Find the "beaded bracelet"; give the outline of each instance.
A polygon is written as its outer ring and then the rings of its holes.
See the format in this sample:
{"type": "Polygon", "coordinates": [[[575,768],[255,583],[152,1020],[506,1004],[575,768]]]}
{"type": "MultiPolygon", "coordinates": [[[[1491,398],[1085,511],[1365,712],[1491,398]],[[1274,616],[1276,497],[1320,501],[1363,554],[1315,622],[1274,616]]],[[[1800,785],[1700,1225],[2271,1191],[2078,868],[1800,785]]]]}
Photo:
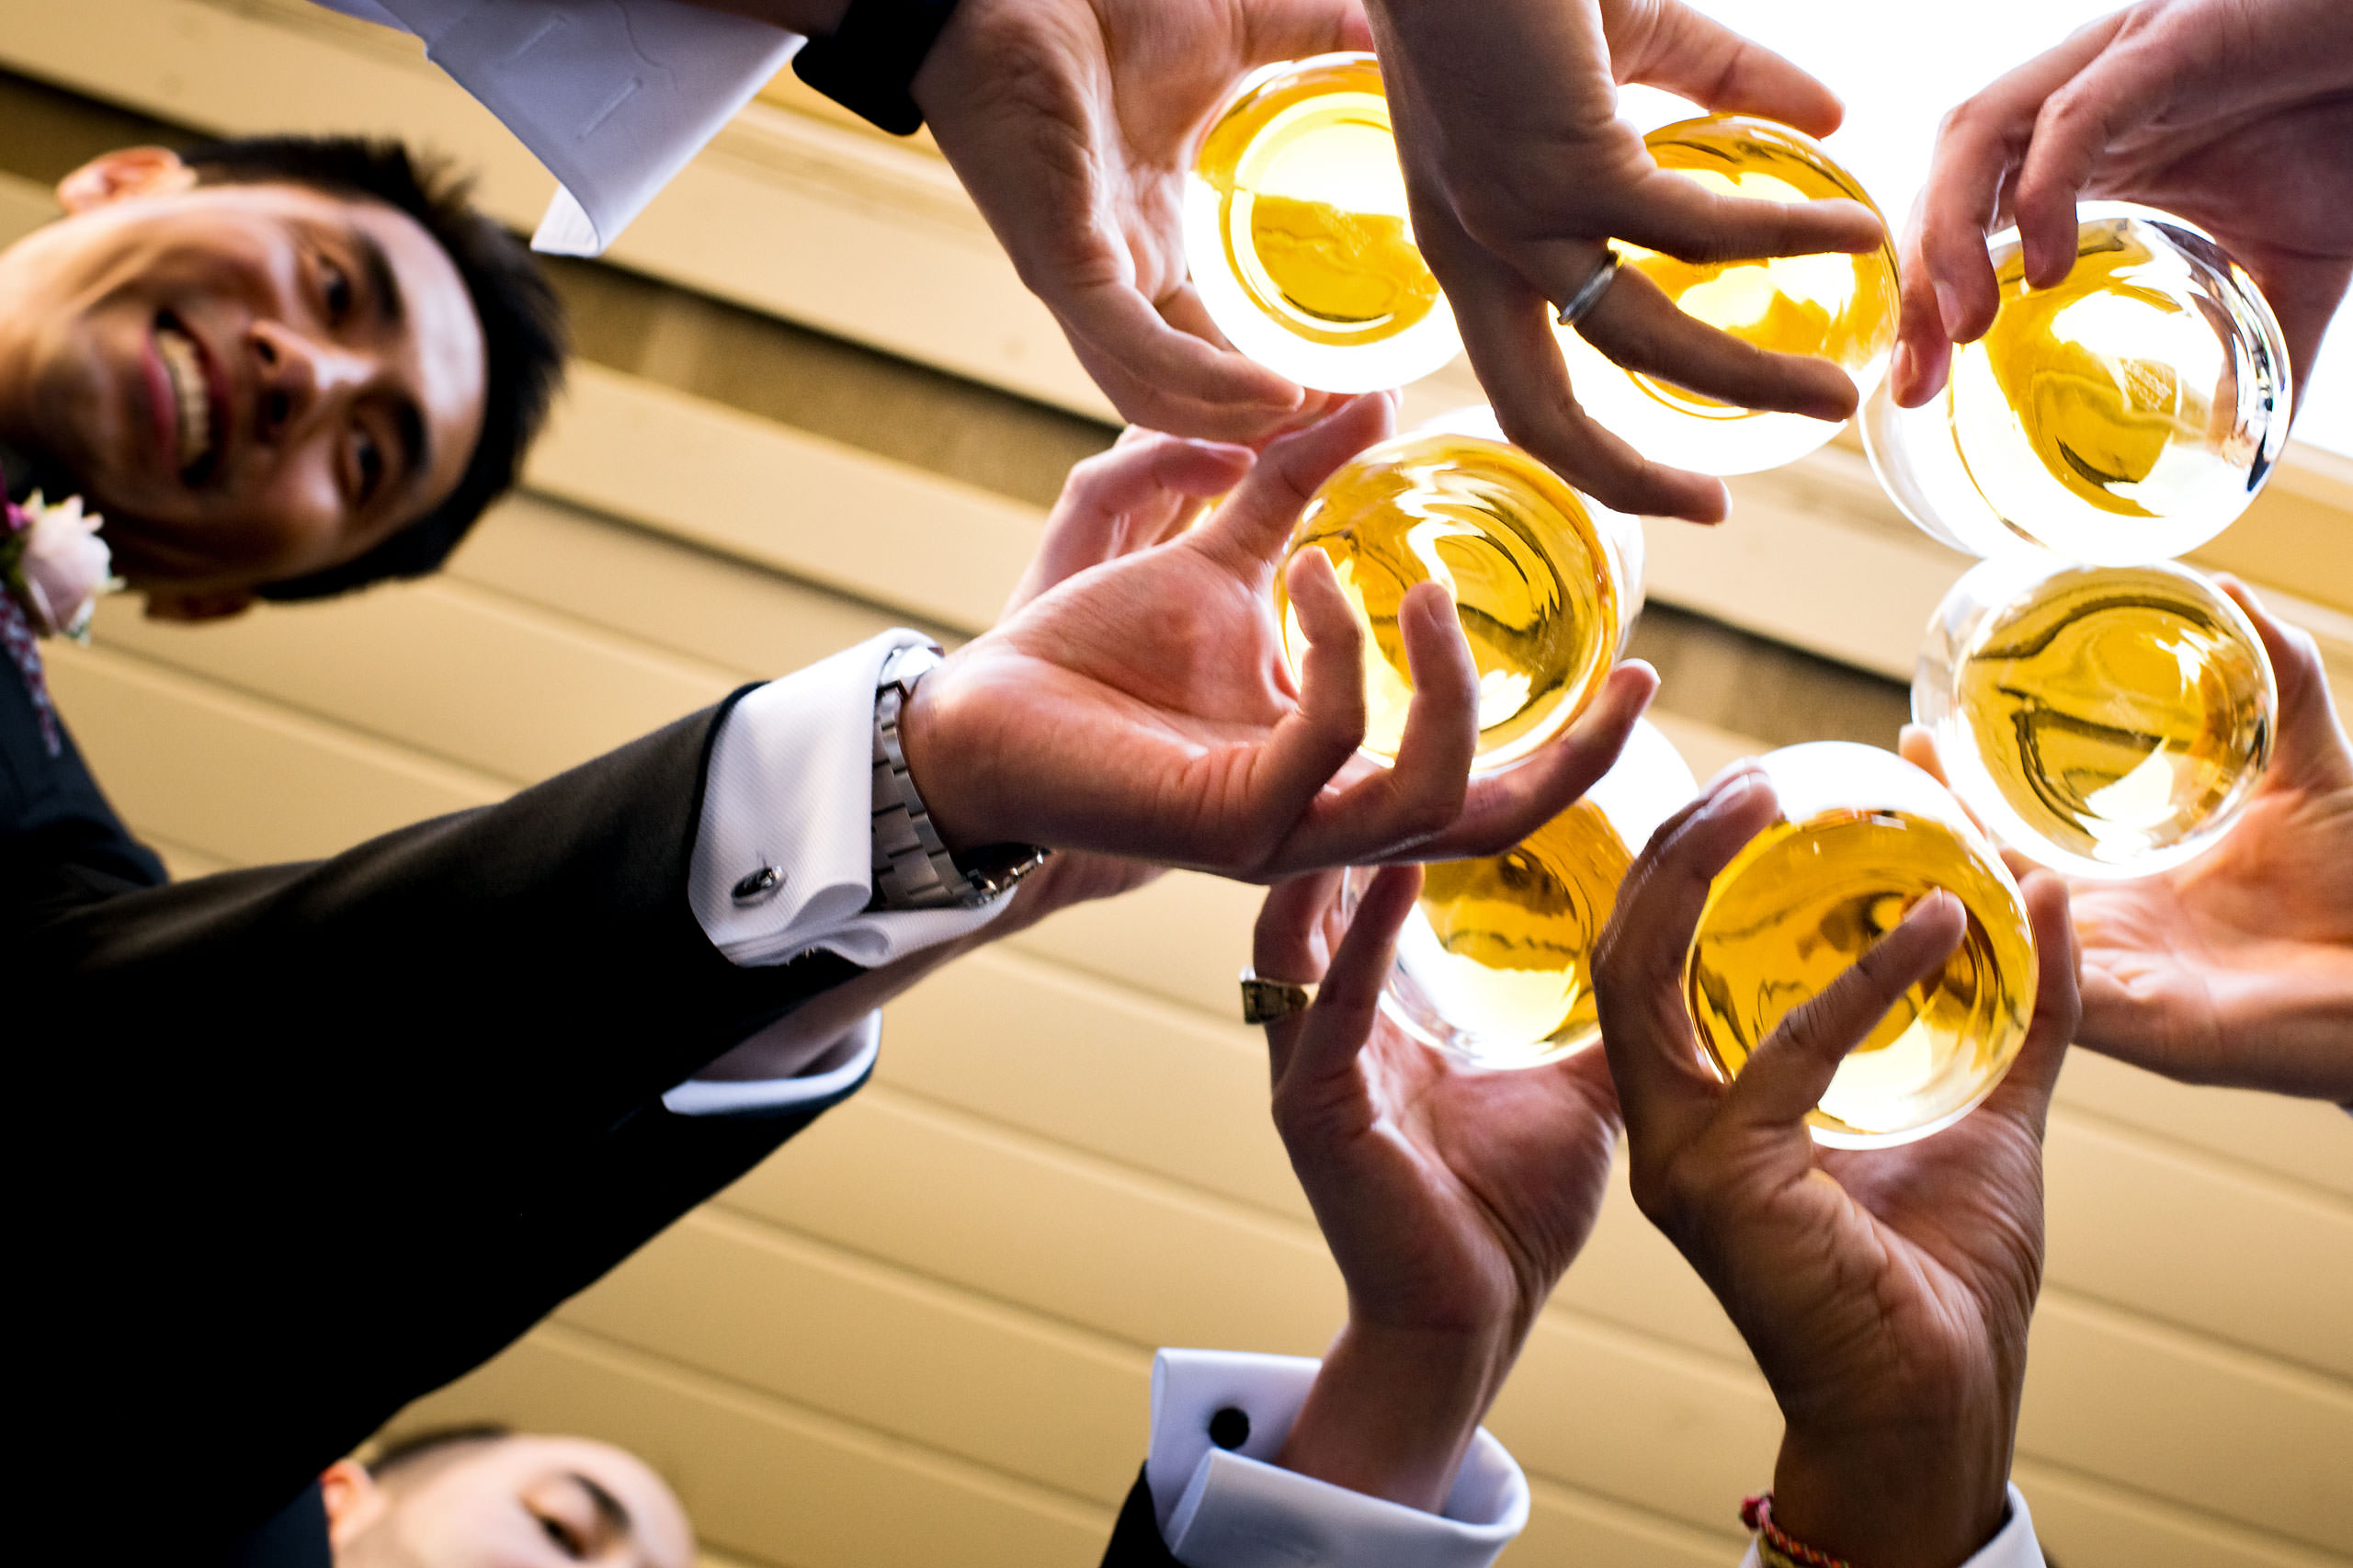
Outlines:
{"type": "Polygon", "coordinates": [[[1793,1539],[1775,1526],[1770,1516],[1771,1495],[1770,1492],[1745,1498],[1739,1512],[1743,1524],[1756,1531],[1758,1555],[1765,1568],[1853,1568],[1846,1560],[1831,1556],[1793,1539]]]}

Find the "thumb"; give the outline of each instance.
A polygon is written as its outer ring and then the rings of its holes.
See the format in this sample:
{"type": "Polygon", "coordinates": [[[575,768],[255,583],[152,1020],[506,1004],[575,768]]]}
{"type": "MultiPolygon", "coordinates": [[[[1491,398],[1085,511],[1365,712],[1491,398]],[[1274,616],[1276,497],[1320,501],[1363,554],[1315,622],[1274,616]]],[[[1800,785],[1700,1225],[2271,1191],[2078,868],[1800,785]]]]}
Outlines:
{"type": "Polygon", "coordinates": [[[1309,498],[1349,459],[1392,431],[1395,405],[1390,393],[1371,393],[1347,400],[1313,424],[1269,445],[1224,506],[1192,536],[1233,569],[1268,565],[1279,556],[1309,498]]]}
{"type": "Polygon", "coordinates": [[[2335,709],[2318,644],[2309,633],[2276,620],[2245,583],[2230,574],[2216,574],[2215,583],[2247,614],[2273,666],[2279,704],[2277,746],[2272,767],[2281,782],[2325,793],[2353,789],[2353,749],[2335,709]]]}
{"type": "Polygon", "coordinates": [[[1816,1107],[1843,1061],[1913,985],[1937,971],[1958,947],[1966,931],[1966,914],[1958,897],[1940,889],[1921,901],[1902,922],[1820,994],[1788,1013],[1743,1068],[1724,1099],[1725,1114],[1753,1126],[1779,1126],[1797,1123],[1816,1107]]]}

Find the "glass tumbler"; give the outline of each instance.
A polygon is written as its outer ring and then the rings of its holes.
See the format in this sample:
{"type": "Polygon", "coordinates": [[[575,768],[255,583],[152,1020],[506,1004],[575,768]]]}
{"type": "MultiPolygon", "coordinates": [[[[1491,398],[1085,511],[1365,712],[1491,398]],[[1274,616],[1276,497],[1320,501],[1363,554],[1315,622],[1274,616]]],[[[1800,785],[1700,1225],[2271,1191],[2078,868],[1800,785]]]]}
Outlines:
{"type": "MultiPolygon", "coordinates": [[[[1827,358],[1845,370],[1866,398],[1884,378],[1897,334],[1898,267],[1889,244],[1859,256],[1836,253],[1697,265],[1620,242],[1621,266],[1644,275],[1688,313],[1763,350],[1827,358]]],[[[1600,422],[1654,460],[1721,476],[1759,472],[1794,461],[1834,437],[1841,425],[1794,414],[1748,410],[1615,365],[1574,330],[1556,327],[1578,400],[1600,422]]],[[[1666,125],[1644,138],[1657,163],[1715,194],[1786,202],[1844,198],[1878,209],[1858,181],[1809,137],[1783,126],[1739,116],[1714,116],[1666,125]]]]}
{"type": "Polygon", "coordinates": [[[1866,447],[1884,487],[1919,528],[1947,544],[1983,557],[2033,545],[2092,565],[2132,565],[2177,557],[2201,546],[2238,517],[2268,481],[2289,432],[2292,382],[2281,330],[2254,281],[2203,231],[2159,210],[2100,201],[2080,206],[2076,263],[2066,281],[2050,290],[2028,288],[2018,231],[2005,230],[1990,242],[2002,303],[1985,336],[1955,350],[1947,388],[1920,409],[1899,409],[1884,384],[1865,403],[1866,447]]]}
{"type": "Polygon", "coordinates": [[[1948,791],[1927,773],[1879,748],[1833,741],[1780,748],[1761,759],[1780,812],[1713,880],[1686,961],[1686,1000],[1708,1063],[1730,1081],[1789,1012],[1820,993],[1937,888],[1952,892],[1966,909],[1966,935],[1938,972],[1911,988],[1843,1062],[1808,1121],[1816,1142],[1839,1147],[1887,1146],[1923,1138],[1958,1120],[1993,1091],[2024,1044],[2039,979],[2032,934],[2022,895],[1998,856],[1948,791]]]}
{"type": "Polygon", "coordinates": [[[1931,728],[1951,789],[1996,839],[2069,876],[2115,881],[2148,875],[2182,864],[2215,845],[2235,824],[2267,768],[2278,722],[2276,677],[2259,636],[2242,609],[2202,575],[2169,562],[2130,567],[2086,567],[2042,552],[2017,552],[1983,562],[1957,582],[1938,608],[1923,645],[1911,696],[1915,721],[1931,728]]]}
{"type": "MultiPolygon", "coordinates": [[[[1498,1070],[1537,1066],[1584,1051],[1600,1039],[1590,963],[1625,873],[1657,827],[1696,792],[1690,771],[1672,744],[1648,722],[1639,722],[1613,768],[1582,798],[1502,856],[1427,865],[1423,891],[1400,936],[1394,969],[1381,999],[1383,1011],[1415,1039],[1468,1065],[1498,1070]]],[[[1350,872],[1349,896],[1360,896],[1372,873],[1359,869],[1350,872]]]]}
{"type": "Polygon", "coordinates": [[[1428,428],[1377,444],[1343,465],[1307,502],[1277,575],[1274,594],[1285,654],[1295,676],[1302,675],[1307,642],[1287,586],[1292,557],[1311,548],[1325,553],[1364,635],[1368,725],[1362,750],[1379,762],[1394,762],[1414,690],[1397,614],[1405,592],[1425,580],[1437,579],[1450,590],[1477,669],[1479,734],[1473,771],[1497,769],[1526,757],[1575,721],[1617,660],[1642,605],[1640,523],[1586,498],[1535,459],[1507,443],[1450,428],[1428,428]]]}
{"type": "Polygon", "coordinates": [[[1370,52],[1336,52],[1267,65],[1245,76],[1212,118],[1186,183],[1183,219],[1188,263],[1196,290],[1214,324],[1242,354],[1302,385],[1340,393],[1399,387],[1438,369],[1461,349],[1454,318],[1411,235],[1405,193],[1378,62],[1370,52]]]}

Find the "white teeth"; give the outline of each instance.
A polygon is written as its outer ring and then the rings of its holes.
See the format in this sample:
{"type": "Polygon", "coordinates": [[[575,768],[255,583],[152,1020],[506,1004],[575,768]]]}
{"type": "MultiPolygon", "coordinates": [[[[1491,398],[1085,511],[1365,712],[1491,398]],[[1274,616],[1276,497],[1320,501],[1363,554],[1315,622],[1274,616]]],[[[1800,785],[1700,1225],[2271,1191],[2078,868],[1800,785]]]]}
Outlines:
{"type": "Polygon", "coordinates": [[[199,356],[193,340],[171,327],[158,327],[155,337],[163,361],[173,385],[176,403],[179,465],[184,471],[202,459],[210,448],[211,425],[209,392],[202,375],[199,356]]]}

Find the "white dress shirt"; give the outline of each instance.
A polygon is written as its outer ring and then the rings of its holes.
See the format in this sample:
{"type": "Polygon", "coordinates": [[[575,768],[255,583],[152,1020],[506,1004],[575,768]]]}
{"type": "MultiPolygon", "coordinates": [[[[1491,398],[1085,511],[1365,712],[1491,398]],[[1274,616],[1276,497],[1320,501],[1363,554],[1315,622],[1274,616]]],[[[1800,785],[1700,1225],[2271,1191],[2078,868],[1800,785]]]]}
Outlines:
{"type": "Polygon", "coordinates": [[[1503,1446],[1483,1428],[1473,1439],[1441,1512],[1433,1514],[1318,1481],[1272,1464],[1307,1396],[1320,1363],[1297,1358],[1164,1348],[1155,1359],[1152,1393],[1152,1436],[1144,1474],[1165,1544],[1188,1568],[1485,1568],[1526,1525],[1530,1499],[1525,1477],[1503,1446]],[[1246,1417],[1248,1434],[1234,1449],[1221,1448],[1210,1437],[1212,1417],[1230,1407],[1246,1417]]]}
{"type": "Polygon", "coordinates": [[[803,40],[767,24],[674,0],[314,0],[331,9],[414,34],[424,40],[429,57],[503,122],[560,182],[532,244],[541,252],[589,256],[602,253],[650,201],[790,58],[803,40]]]}
{"type": "MultiPolygon", "coordinates": [[[[707,937],[726,958],[741,966],[773,965],[813,951],[830,951],[870,970],[980,928],[1009,904],[1011,892],[974,908],[870,913],[875,693],[882,662],[894,648],[929,642],[919,632],[895,629],[746,694],[728,713],[713,739],[702,809],[688,870],[688,903],[707,937]],[[782,876],[771,890],[746,901],[733,895],[745,879],[772,869],[782,876]]],[[[875,1012],[841,1038],[860,1037],[849,1060],[838,1066],[789,1079],[738,1082],[688,1080],[663,1096],[668,1109],[684,1115],[773,1115],[836,1092],[869,1070],[880,1048],[880,1014],[875,1012]]],[[[790,1016],[772,1028],[792,1028],[790,1016]]]]}

